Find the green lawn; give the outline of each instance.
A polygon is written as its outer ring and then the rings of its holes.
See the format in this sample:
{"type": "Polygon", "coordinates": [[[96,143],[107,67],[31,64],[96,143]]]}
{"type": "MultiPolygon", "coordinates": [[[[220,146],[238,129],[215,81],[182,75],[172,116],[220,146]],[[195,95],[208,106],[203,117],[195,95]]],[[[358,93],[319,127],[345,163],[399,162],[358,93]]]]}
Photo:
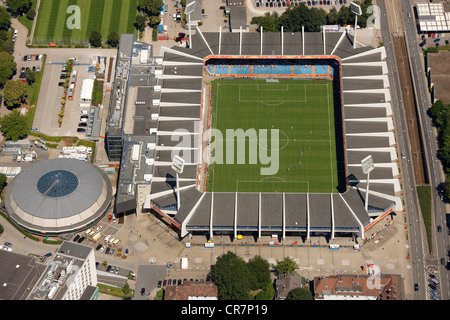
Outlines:
{"type": "Polygon", "coordinates": [[[115,31],[119,34],[124,33],[135,33],[136,30],[134,26],[135,18],[138,13],[136,0],[41,0],[36,26],[33,38],[34,44],[47,44],[51,42],[58,44],[78,44],[82,42],[87,45],[89,36],[91,31],[96,30],[101,32],[105,43],[108,35],[111,31],[115,31]],[[72,10],[67,13],[67,8],[73,5],[80,7],[80,29],[72,29],[67,27],[67,21],[73,14],[72,10]]]}
{"type": "Polygon", "coordinates": [[[433,252],[432,239],[432,199],[431,186],[427,185],[419,186],[416,187],[423,219],[424,219],[424,223],[426,228],[428,245],[429,247],[429,252],[431,253],[433,252]]]}
{"type": "Polygon", "coordinates": [[[332,82],[322,81],[290,80],[280,80],[279,84],[270,84],[263,80],[215,80],[212,87],[211,125],[220,132],[210,143],[211,157],[209,161],[207,184],[207,191],[224,192],[301,192],[324,193],[337,192],[338,181],[336,155],[334,112],[332,82]],[[240,129],[248,135],[239,139],[227,135],[227,129],[240,129]],[[271,141],[273,129],[278,129],[278,147],[271,141]],[[265,135],[260,130],[267,131],[267,147],[265,147],[262,139],[265,135]],[[245,146],[238,149],[238,140],[245,146]],[[241,165],[237,157],[243,154],[241,165]],[[263,156],[274,157],[269,162],[263,156]],[[222,148],[219,137],[223,137],[222,148]],[[262,172],[269,169],[273,172],[262,172]]]}

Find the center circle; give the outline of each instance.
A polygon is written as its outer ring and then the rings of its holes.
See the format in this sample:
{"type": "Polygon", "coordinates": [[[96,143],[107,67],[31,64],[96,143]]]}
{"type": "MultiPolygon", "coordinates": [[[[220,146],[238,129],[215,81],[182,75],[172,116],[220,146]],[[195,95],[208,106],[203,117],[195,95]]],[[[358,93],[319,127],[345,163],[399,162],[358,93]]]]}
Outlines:
{"type": "Polygon", "coordinates": [[[40,193],[45,196],[54,198],[67,196],[73,192],[77,189],[79,183],[78,179],[75,174],[66,170],[54,170],[45,174],[38,180],[37,184],[37,188],[40,193]]]}

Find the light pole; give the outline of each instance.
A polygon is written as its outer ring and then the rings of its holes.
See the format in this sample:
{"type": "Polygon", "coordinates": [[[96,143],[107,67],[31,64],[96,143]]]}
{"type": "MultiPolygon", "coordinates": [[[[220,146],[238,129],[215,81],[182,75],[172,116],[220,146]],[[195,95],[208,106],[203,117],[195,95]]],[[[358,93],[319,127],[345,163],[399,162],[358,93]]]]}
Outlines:
{"type": "Polygon", "coordinates": [[[177,212],[180,208],[180,203],[181,205],[180,196],[179,178],[179,174],[182,174],[184,169],[184,159],[182,158],[177,155],[175,155],[173,159],[172,165],[172,169],[176,172],[176,178],[177,206],[177,212]]]}
{"type": "Polygon", "coordinates": [[[350,5],[351,10],[355,15],[354,35],[354,39],[353,48],[354,50],[356,47],[356,41],[357,23],[357,19],[358,15],[362,15],[362,11],[360,5],[359,5],[355,3],[351,2],[350,5]]]}
{"type": "Polygon", "coordinates": [[[374,164],[373,159],[371,155],[369,155],[361,161],[362,166],[362,170],[364,174],[367,174],[366,190],[365,205],[365,209],[367,213],[368,211],[368,205],[369,185],[370,173],[374,168],[374,164]]]}
{"type": "Polygon", "coordinates": [[[196,1],[192,1],[192,2],[186,5],[184,13],[188,16],[189,32],[189,47],[191,50],[192,46],[191,28],[191,14],[195,9],[196,1]]]}

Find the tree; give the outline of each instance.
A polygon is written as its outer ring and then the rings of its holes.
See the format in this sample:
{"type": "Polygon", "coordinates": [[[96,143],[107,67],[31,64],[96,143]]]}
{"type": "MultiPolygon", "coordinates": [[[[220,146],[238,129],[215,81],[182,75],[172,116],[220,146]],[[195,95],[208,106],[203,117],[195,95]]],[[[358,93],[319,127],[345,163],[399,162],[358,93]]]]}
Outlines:
{"type": "Polygon", "coordinates": [[[11,18],[9,14],[6,9],[7,8],[1,7],[0,8],[0,29],[5,30],[9,30],[11,23],[11,18]]]}
{"type": "Polygon", "coordinates": [[[36,12],[33,8],[30,8],[26,13],[26,15],[27,19],[32,20],[34,19],[36,12]]]}
{"type": "Polygon", "coordinates": [[[17,67],[17,65],[14,59],[13,55],[7,52],[0,52],[0,87],[3,87],[5,84],[11,77],[15,72],[17,67]]]}
{"type": "Polygon", "coordinates": [[[27,83],[31,85],[31,84],[35,82],[36,78],[36,76],[35,72],[34,72],[29,69],[28,71],[27,69],[26,75],[26,79],[27,83]]]}
{"type": "Polygon", "coordinates": [[[160,15],[161,10],[164,5],[164,1],[162,0],[147,0],[146,7],[146,13],[150,16],[156,16],[160,15]]]}
{"type": "Polygon", "coordinates": [[[148,20],[150,27],[154,28],[158,26],[160,24],[161,20],[161,16],[159,14],[158,16],[154,15],[153,16],[149,16],[148,20]]]}
{"type": "Polygon", "coordinates": [[[212,267],[211,274],[213,281],[218,285],[219,291],[219,299],[224,300],[246,300],[250,298],[249,294],[251,289],[254,285],[255,279],[244,260],[232,252],[228,252],[218,257],[215,265],[212,267]]]}
{"type": "Polygon", "coordinates": [[[147,20],[146,17],[145,17],[141,15],[137,15],[136,18],[135,26],[138,30],[142,32],[145,29],[147,20]]]}
{"type": "Polygon", "coordinates": [[[11,12],[14,14],[22,14],[26,12],[30,9],[32,4],[31,0],[6,0],[6,4],[11,12]]]}
{"type": "Polygon", "coordinates": [[[247,264],[250,272],[254,275],[256,281],[254,285],[253,290],[260,288],[264,288],[268,285],[272,283],[270,271],[270,265],[267,260],[258,255],[253,258],[249,260],[247,264]]]}
{"type": "Polygon", "coordinates": [[[313,297],[311,291],[308,290],[303,288],[295,288],[288,293],[287,300],[313,300],[313,297]]]}
{"type": "Polygon", "coordinates": [[[263,28],[263,32],[274,32],[278,31],[277,27],[278,23],[278,18],[279,18],[278,14],[275,10],[273,13],[267,12],[262,16],[257,17],[253,17],[251,22],[252,24],[256,24],[260,27],[258,27],[258,32],[260,32],[262,26],[263,28]]]}
{"type": "Polygon", "coordinates": [[[336,8],[334,7],[332,7],[329,12],[327,16],[327,24],[332,25],[338,24],[339,16],[339,15],[336,8]]]}
{"type": "Polygon", "coordinates": [[[286,257],[282,260],[281,261],[277,260],[277,264],[273,266],[276,270],[278,274],[284,274],[294,272],[298,267],[296,263],[293,259],[289,257],[286,257]]]}
{"type": "Polygon", "coordinates": [[[273,283],[268,283],[263,289],[256,294],[255,299],[256,300],[273,300],[275,295],[275,289],[273,283]]]}
{"type": "Polygon", "coordinates": [[[119,45],[120,37],[116,31],[111,31],[107,38],[107,43],[113,47],[117,47],[119,45]]]}
{"type": "Polygon", "coordinates": [[[0,193],[2,192],[7,183],[7,178],[5,174],[1,173],[0,174],[0,193]]]}
{"type": "Polygon", "coordinates": [[[27,120],[25,116],[21,115],[17,109],[15,109],[10,113],[3,116],[0,120],[1,130],[6,140],[11,140],[16,141],[23,138],[29,134],[30,128],[27,120]]]}
{"type": "Polygon", "coordinates": [[[326,25],[326,20],[323,11],[315,7],[308,8],[304,2],[299,5],[300,6],[290,7],[282,14],[278,20],[278,30],[281,30],[281,26],[283,26],[285,32],[298,32],[302,30],[302,26],[304,26],[306,32],[319,32],[322,25],[326,25]]]}
{"type": "Polygon", "coordinates": [[[90,32],[89,40],[90,44],[95,47],[101,47],[102,43],[102,35],[99,31],[95,30],[94,30],[90,32]]]}
{"type": "Polygon", "coordinates": [[[338,14],[339,16],[338,21],[339,25],[345,25],[354,23],[355,19],[355,15],[351,12],[351,10],[349,6],[341,6],[341,7],[338,14]]]}
{"type": "Polygon", "coordinates": [[[27,88],[26,84],[19,80],[13,81],[14,80],[9,80],[5,83],[3,94],[4,92],[4,104],[9,107],[16,107],[18,106],[25,101],[27,93],[27,88]]]}

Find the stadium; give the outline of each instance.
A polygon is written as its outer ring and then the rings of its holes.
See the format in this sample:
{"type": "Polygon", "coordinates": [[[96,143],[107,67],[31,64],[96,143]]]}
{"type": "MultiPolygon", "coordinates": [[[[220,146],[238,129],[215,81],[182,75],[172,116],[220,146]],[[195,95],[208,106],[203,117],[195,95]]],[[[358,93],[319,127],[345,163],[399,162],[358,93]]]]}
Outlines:
{"type": "Polygon", "coordinates": [[[35,163],[25,169],[10,182],[6,191],[4,204],[9,217],[16,225],[30,233],[43,236],[53,236],[67,234],[88,228],[102,218],[107,211],[112,201],[112,187],[108,176],[101,170],[87,162],[74,159],[57,158],[35,163]]]}
{"type": "MultiPolygon", "coordinates": [[[[132,212],[136,205],[136,196],[131,185],[152,181],[142,208],[161,218],[183,237],[190,235],[204,235],[211,239],[218,235],[226,235],[235,238],[239,235],[251,235],[258,239],[264,236],[284,238],[288,236],[307,238],[312,236],[365,238],[369,229],[388,215],[402,210],[401,188],[385,51],[383,47],[353,48],[352,36],[348,32],[286,33],[202,32],[197,28],[189,46],[162,47],[154,73],[155,81],[144,80],[139,60],[142,43],[122,40],[119,52],[132,52],[131,81],[138,90],[137,98],[127,97],[128,108],[142,106],[151,117],[146,131],[150,133],[140,144],[138,136],[124,135],[124,129],[113,127],[106,140],[109,156],[116,155],[116,146],[121,140],[129,146],[123,149],[121,165],[124,175],[133,168],[137,176],[120,179],[118,189],[123,191],[122,201],[116,202],[116,213],[132,212]],[[279,169],[276,175],[264,177],[255,175],[254,169],[261,170],[267,162],[250,162],[248,153],[242,158],[244,165],[210,161],[218,155],[210,148],[218,133],[227,129],[244,132],[244,141],[250,142],[256,138],[250,131],[278,129],[283,145],[279,146],[279,169]],[[369,155],[373,157],[375,165],[370,177],[368,209],[365,208],[367,176],[363,174],[361,160],[369,155]],[[139,177],[143,169],[137,153],[134,160],[129,159],[133,149],[130,143],[142,145],[141,152],[147,168],[147,179],[139,177]],[[175,155],[183,157],[184,170],[177,175],[172,166],[175,155]],[[151,97],[140,92],[150,84],[151,97]]],[[[134,116],[135,130],[141,126],[140,117],[134,116]]]]}

